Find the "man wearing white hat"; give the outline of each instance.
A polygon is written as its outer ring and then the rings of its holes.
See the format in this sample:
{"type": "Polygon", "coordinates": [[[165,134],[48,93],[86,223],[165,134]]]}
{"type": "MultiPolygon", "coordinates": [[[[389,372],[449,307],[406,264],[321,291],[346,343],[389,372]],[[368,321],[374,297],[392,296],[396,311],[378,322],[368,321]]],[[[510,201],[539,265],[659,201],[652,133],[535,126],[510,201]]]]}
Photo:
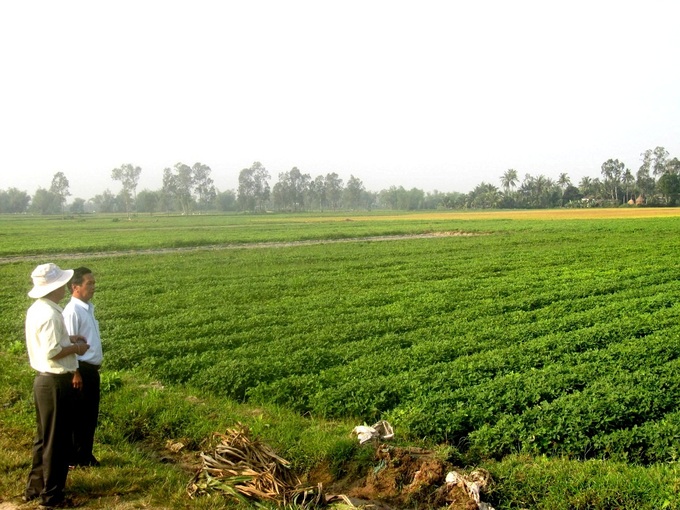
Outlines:
{"type": "Polygon", "coordinates": [[[81,336],[69,336],[66,327],[59,304],[66,294],[65,286],[73,274],[73,270],[62,270],[55,264],[50,263],[37,266],[32,274],[33,286],[28,295],[36,300],[27,311],[25,328],[27,348],[31,367],[37,372],[33,385],[37,422],[37,431],[33,447],[33,459],[24,497],[25,502],[40,497],[42,507],[59,507],[67,504],[64,495],[71,444],[71,428],[72,388],[80,388],[83,382],[78,373],[78,362],[76,356],[84,354],[90,348],[81,336]]]}

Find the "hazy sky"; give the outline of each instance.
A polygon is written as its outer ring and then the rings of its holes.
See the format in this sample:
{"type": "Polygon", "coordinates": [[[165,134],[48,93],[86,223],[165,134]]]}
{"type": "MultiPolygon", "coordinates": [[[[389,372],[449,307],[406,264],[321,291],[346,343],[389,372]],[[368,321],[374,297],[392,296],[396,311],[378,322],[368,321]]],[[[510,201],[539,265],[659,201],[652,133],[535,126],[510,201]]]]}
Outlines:
{"type": "Polygon", "coordinates": [[[32,194],[38,187],[49,188],[53,175],[60,170],[69,178],[72,197],[90,198],[107,188],[117,194],[121,185],[110,178],[112,169],[128,162],[143,168],[138,190],[161,188],[163,169],[179,162],[208,164],[218,190],[237,189],[239,171],[259,160],[277,182],[278,174],[296,167],[313,177],[335,171],[345,181],[354,174],[373,192],[393,185],[419,189],[467,192],[483,181],[500,186],[500,176],[508,169],[555,178],[566,171],[575,185],[583,176],[600,177],[600,165],[609,158],[622,160],[634,173],[640,167],[640,154],[659,145],[680,158],[680,1],[636,1],[468,1],[335,1],[202,1],[142,0],[109,2],[21,0],[0,3],[0,189],[16,187],[32,194]]]}

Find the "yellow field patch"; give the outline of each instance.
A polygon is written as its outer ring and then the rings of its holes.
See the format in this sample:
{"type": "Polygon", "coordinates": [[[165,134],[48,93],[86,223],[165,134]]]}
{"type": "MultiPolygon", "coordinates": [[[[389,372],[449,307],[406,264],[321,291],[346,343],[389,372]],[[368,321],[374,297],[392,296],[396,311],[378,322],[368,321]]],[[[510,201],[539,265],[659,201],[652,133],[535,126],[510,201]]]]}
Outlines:
{"type": "MultiPolygon", "coordinates": [[[[673,217],[680,216],[680,208],[641,208],[631,207],[629,208],[599,208],[565,209],[519,210],[454,211],[416,212],[409,214],[378,216],[382,220],[431,219],[435,220],[458,219],[492,220],[497,219],[517,219],[552,220],[575,219],[651,218],[656,217],[673,217]]],[[[377,216],[354,216],[350,219],[354,221],[376,219],[377,216]]]]}

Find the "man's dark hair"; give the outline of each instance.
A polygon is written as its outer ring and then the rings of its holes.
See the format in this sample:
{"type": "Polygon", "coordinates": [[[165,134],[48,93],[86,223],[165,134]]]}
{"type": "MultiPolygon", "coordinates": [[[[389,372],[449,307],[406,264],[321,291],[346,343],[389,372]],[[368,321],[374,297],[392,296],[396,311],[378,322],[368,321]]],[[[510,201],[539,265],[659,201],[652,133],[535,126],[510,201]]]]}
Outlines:
{"type": "Polygon", "coordinates": [[[68,283],[69,290],[72,290],[73,285],[79,285],[83,283],[84,276],[93,272],[86,267],[80,267],[74,269],[74,273],[71,279],[68,283]]]}

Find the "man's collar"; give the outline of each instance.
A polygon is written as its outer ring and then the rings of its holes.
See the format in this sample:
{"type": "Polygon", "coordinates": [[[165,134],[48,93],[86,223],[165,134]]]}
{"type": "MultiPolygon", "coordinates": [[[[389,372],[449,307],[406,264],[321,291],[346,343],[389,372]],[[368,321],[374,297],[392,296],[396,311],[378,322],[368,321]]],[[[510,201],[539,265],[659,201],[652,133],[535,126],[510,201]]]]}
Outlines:
{"type": "Polygon", "coordinates": [[[71,296],[71,300],[75,302],[73,303],[76,304],[84,308],[88,309],[92,306],[90,302],[86,302],[74,296],[71,296]]]}

